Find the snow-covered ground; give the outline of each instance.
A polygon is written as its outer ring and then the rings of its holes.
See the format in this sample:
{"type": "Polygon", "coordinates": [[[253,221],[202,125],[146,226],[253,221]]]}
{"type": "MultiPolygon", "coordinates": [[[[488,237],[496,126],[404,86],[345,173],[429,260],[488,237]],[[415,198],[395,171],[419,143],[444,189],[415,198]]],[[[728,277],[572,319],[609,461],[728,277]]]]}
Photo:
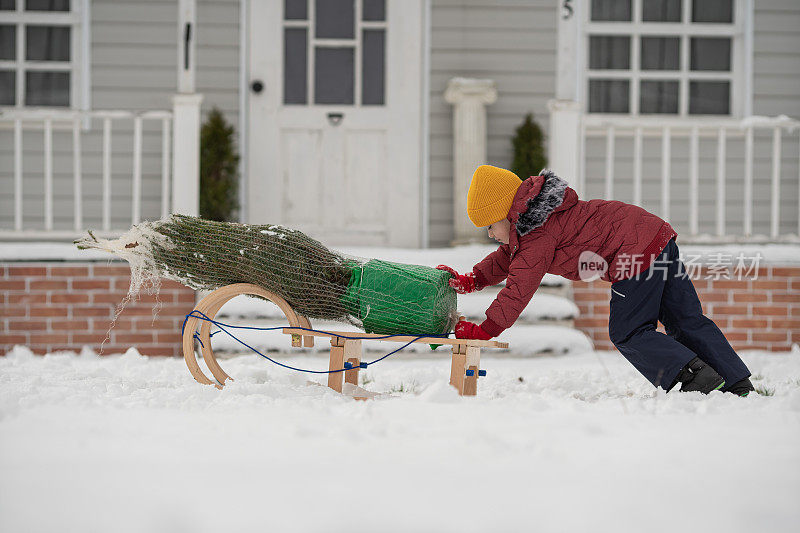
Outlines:
{"type": "MultiPolygon", "coordinates": [[[[383,361],[363,372],[366,388],[386,394],[362,403],[319,386],[324,378],[285,371],[253,355],[232,357],[221,364],[236,380],[221,391],[194,382],[181,359],[141,357],[134,349],[123,355],[59,354],[37,357],[21,346],[0,360],[0,532],[113,532],[326,531],[330,532],[459,531],[634,531],[797,531],[800,508],[800,346],[791,354],[743,352],[757,386],[775,392],[772,396],[655,392],[618,353],[586,352],[557,357],[511,358],[485,353],[477,398],[459,398],[447,384],[450,363],[444,352],[383,361]]],[[[327,360],[316,354],[284,355],[277,357],[301,366],[324,369],[327,360]]]]}

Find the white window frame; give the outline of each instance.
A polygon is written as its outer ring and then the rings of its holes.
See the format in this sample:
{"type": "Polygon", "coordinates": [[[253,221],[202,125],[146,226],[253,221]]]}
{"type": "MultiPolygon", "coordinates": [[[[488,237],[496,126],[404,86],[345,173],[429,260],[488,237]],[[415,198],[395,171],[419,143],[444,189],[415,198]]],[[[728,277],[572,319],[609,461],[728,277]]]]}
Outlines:
{"type": "Polygon", "coordinates": [[[90,0],[70,0],[70,12],[42,11],[24,11],[24,0],[16,0],[16,10],[0,11],[0,24],[6,25],[11,24],[16,25],[16,60],[0,60],[0,70],[16,70],[16,90],[14,106],[0,106],[0,114],[4,110],[89,110],[91,106],[90,95],[90,83],[91,77],[90,62],[90,0]],[[28,24],[53,25],[67,26],[71,27],[70,44],[70,61],[26,61],[25,56],[25,36],[22,27],[28,24]],[[24,104],[24,73],[27,70],[61,71],[70,73],[70,102],[68,107],[52,106],[28,106],[24,104]]]}
{"type": "Polygon", "coordinates": [[[578,57],[580,77],[578,100],[585,113],[589,113],[588,105],[589,79],[621,79],[630,81],[629,113],[590,113],[594,116],[618,117],[623,116],[701,118],[743,118],[751,114],[752,91],[752,28],[753,0],[733,0],[733,23],[691,23],[691,0],[682,0],[682,23],[654,22],[641,22],[642,0],[632,0],[632,22],[600,22],[591,20],[591,0],[587,0],[586,9],[580,10],[581,26],[578,57]],[[691,37],[731,37],[731,72],[690,71],[690,41],[691,37]],[[730,81],[731,87],[729,115],[689,114],[689,80],[730,81]],[[681,39],[680,52],[680,69],[673,71],[640,71],[640,40],[641,36],[676,36],[681,39]],[[594,71],[589,68],[589,42],[592,35],[597,36],[630,36],[631,43],[630,70],[599,69],[594,71]],[[677,114],[640,114],[639,80],[660,80],[679,80],[679,102],[677,114]]]}

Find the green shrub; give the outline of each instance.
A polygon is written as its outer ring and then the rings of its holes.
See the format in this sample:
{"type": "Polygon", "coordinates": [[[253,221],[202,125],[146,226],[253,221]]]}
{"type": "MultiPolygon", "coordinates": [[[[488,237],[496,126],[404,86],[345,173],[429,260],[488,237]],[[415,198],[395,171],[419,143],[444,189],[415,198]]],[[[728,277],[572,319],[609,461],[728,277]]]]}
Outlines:
{"type": "Polygon", "coordinates": [[[515,131],[515,135],[512,140],[513,148],[513,161],[510,169],[519,177],[524,180],[531,176],[537,175],[547,164],[544,146],[544,136],[540,127],[533,118],[532,113],[528,113],[523,122],[515,131]]]}
{"type": "Polygon", "coordinates": [[[214,106],[201,128],[200,156],[200,216],[205,219],[217,221],[234,221],[238,210],[238,167],[239,157],[234,142],[234,127],[227,123],[221,111],[214,106]]]}

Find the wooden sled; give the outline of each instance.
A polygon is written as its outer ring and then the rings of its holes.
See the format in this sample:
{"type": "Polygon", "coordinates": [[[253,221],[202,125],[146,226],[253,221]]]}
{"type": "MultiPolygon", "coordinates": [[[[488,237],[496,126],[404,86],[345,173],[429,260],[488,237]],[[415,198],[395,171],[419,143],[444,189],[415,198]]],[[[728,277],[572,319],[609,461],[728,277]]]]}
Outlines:
{"type": "MultiPolygon", "coordinates": [[[[296,313],[283,298],[254,284],[239,283],[225,286],[215,290],[203,298],[195,307],[194,311],[203,314],[212,320],[224,304],[235,296],[242,295],[256,296],[272,301],[282,310],[290,326],[283,329],[283,333],[291,336],[291,346],[296,347],[314,347],[314,337],[328,337],[331,343],[329,370],[345,369],[345,362],[350,364],[348,371],[328,373],[328,386],[341,394],[344,381],[357,386],[362,354],[362,339],[351,339],[346,337],[358,337],[372,339],[445,345],[452,345],[452,357],[450,382],[462,396],[474,396],[477,392],[477,380],[483,373],[480,368],[480,354],[483,347],[508,348],[508,343],[487,340],[426,337],[418,339],[412,336],[393,336],[388,339],[379,339],[386,335],[338,331],[312,332],[297,328],[311,328],[309,318],[296,313]]],[[[211,348],[210,335],[212,322],[190,315],[185,325],[182,342],[184,359],[194,379],[202,384],[213,385],[221,389],[227,381],[232,379],[220,366],[211,348]],[[199,338],[203,359],[216,380],[211,380],[201,370],[195,352],[195,332],[199,338]]]]}

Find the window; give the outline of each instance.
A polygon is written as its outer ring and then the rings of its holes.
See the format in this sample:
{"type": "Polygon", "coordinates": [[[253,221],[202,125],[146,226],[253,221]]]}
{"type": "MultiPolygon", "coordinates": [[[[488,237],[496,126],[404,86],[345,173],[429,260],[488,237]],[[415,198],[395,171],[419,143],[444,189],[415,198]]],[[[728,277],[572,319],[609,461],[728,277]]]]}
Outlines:
{"type": "Polygon", "coordinates": [[[88,8],[87,0],[0,0],[0,106],[21,107],[74,108],[89,107],[81,82],[88,79],[88,66],[84,50],[88,50],[88,32],[84,31],[82,20],[89,20],[84,11],[88,8]]]}
{"type": "Polygon", "coordinates": [[[284,0],[283,103],[287,105],[345,105],[378,106],[385,104],[385,60],[386,5],[384,0],[284,0]]]}
{"type": "Polygon", "coordinates": [[[591,0],[585,24],[586,68],[586,110],[591,113],[612,113],[634,115],[743,115],[744,83],[738,81],[744,79],[743,10],[744,0],[591,0]]]}

